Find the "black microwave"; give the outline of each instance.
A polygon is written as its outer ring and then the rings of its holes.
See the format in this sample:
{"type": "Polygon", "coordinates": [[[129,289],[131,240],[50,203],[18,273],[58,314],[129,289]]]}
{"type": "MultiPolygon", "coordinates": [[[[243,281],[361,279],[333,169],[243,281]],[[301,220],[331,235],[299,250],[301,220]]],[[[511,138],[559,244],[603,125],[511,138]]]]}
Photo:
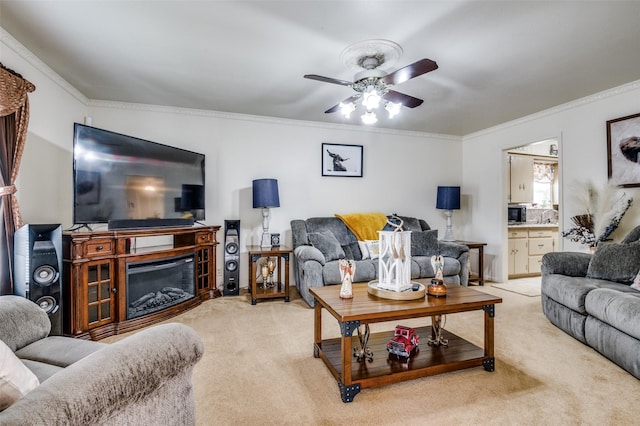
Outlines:
{"type": "Polygon", "coordinates": [[[508,206],[508,223],[526,223],[526,206],[518,205],[508,206]]]}

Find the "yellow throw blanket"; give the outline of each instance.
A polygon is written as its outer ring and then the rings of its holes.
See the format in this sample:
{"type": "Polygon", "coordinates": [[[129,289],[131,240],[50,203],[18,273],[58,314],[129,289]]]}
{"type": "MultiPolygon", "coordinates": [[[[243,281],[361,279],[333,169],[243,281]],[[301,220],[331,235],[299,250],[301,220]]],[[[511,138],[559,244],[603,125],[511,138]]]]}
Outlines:
{"type": "Polygon", "coordinates": [[[382,213],[374,212],[372,213],[336,214],[334,215],[343,221],[349,230],[351,230],[359,241],[372,240],[378,240],[379,238],[378,231],[381,231],[387,223],[387,217],[382,213]]]}

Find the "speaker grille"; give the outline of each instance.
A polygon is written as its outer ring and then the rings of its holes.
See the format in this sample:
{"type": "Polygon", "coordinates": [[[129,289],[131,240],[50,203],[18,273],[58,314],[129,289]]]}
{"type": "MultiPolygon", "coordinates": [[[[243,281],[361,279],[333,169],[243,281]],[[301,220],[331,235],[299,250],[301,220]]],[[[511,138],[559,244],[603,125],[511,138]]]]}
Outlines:
{"type": "Polygon", "coordinates": [[[57,311],[59,306],[54,298],[50,296],[43,296],[34,302],[43,310],[43,311],[49,315],[53,314],[57,311]]]}
{"type": "Polygon", "coordinates": [[[240,220],[225,220],[224,249],[224,296],[232,296],[239,295],[239,256],[240,252],[239,248],[240,238],[239,240],[240,224],[240,220]]]}
{"type": "Polygon", "coordinates": [[[54,267],[50,265],[39,265],[33,273],[33,279],[35,283],[41,286],[49,286],[55,283],[58,277],[58,273],[54,267]]]}

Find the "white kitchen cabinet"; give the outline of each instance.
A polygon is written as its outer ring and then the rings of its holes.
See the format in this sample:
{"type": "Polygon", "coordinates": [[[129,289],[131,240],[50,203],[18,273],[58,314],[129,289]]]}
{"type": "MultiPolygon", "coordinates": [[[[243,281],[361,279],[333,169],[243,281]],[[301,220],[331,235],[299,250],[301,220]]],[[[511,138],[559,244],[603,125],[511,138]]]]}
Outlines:
{"type": "Polygon", "coordinates": [[[533,203],[533,175],[534,171],[533,166],[534,162],[534,158],[529,156],[517,155],[513,154],[509,156],[510,186],[509,203],[533,203]]]}
{"type": "Polygon", "coordinates": [[[556,251],[558,233],[557,228],[553,227],[548,228],[520,226],[521,227],[511,227],[508,231],[508,238],[509,261],[508,274],[509,278],[515,278],[529,276],[537,276],[541,274],[541,267],[542,257],[549,252],[556,251]]]}

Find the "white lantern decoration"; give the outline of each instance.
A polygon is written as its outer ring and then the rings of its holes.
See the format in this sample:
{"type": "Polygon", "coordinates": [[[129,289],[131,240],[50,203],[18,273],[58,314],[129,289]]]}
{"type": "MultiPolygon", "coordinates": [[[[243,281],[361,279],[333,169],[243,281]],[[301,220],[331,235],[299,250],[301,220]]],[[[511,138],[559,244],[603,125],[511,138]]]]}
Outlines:
{"type": "Polygon", "coordinates": [[[384,290],[399,292],[410,290],[412,288],[411,277],[411,231],[397,231],[379,231],[379,266],[377,287],[384,290]]]}

